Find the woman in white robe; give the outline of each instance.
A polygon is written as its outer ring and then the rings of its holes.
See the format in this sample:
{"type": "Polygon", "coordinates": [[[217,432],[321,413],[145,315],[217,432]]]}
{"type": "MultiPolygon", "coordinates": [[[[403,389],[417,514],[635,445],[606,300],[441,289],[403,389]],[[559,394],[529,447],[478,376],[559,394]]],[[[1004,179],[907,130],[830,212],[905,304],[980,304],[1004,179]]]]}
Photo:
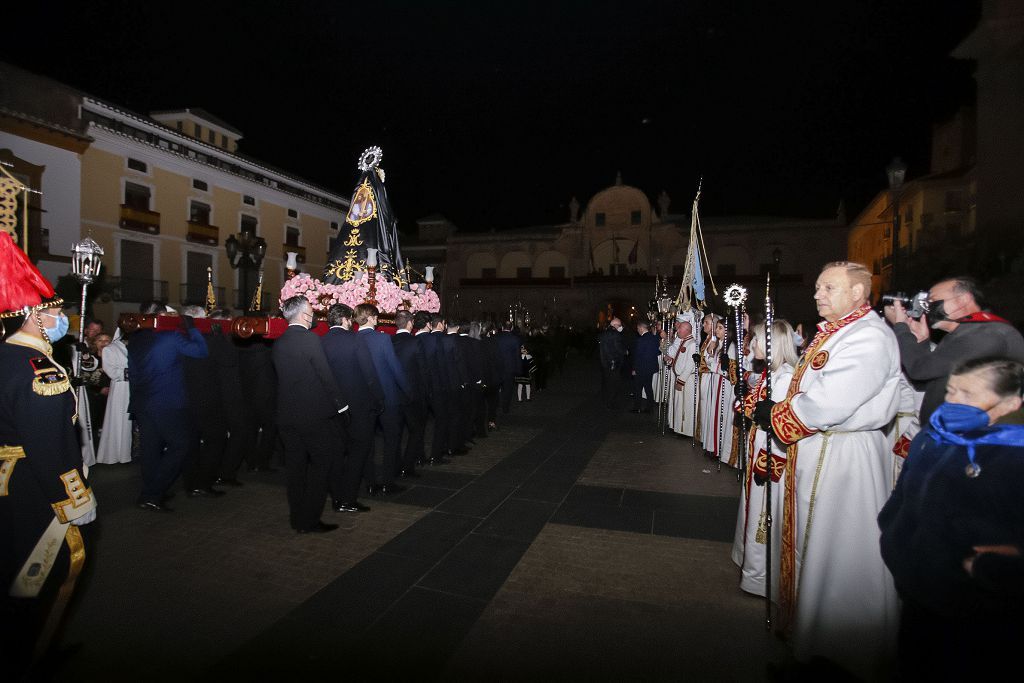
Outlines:
{"type": "Polygon", "coordinates": [[[101,464],[131,463],[132,435],[131,422],[127,413],[129,402],[129,385],[127,378],[128,359],[126,346],[121,339],[121,332],[119,328],[115,333],[113,341],[103,350],[102,368],[111,380],[108,395],[102,433],[96,461],[101,464]]]}
{"type": "Polygon", "coordinates": [[[734,344],[729,341],[725,320],[718,320],[715,329],[715,340],[709,346],[703,360],[707,368],[708,383],[704,394],[705,385],[702,377],[702,409],[701,424],[703,447],[710,457],[728,464],[732,449],[732,437],[734,389],[733,385],[736,369],[736,349],[734,344]],[[720,352],[724,344],[727,349],[725,356],[720,352]]]}
{"type": "MultiPolygon", "coordinates": [[[[765,431],[753,424],[749,442],[750,461],[742,488],[732,555],[732,559],[741,569],[741,590],[760,596],[765,596],[766,572],[766,544],[767,488],[771,485],[771,513],[773,520],[781,520],[784,471],[786,452],[777,441],[772,444],[770,470],[765,431]],[[757,485],[754,480],[755,473],[765,484],[757,485]],[[769,471],[771,482],[767,483],[769,471]]],[[[785,399],[798,357],[791,326],[786,320],[776,320],[772,326],[773,340],[772,400],[779,401],[785,399]]],[[[752,384],[744,402],[744,413],[750,418],[757,402],[768,397],[764,371],[752,384]]],[[[779,561],[781,550],[781,534],[777,525],[772,535],[773,599],[778,600],[779,561]]],[[[764,322],[754,326],[751,349],[754,359],[765,361],[766,336],[764,322]]]]}

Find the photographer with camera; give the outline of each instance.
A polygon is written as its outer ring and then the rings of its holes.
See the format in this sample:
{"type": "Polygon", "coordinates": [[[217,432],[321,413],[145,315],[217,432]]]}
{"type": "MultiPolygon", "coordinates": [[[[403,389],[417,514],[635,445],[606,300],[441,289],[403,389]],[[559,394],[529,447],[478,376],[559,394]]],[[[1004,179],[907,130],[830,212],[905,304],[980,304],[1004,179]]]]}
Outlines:
{"type": "Polygon", "coordinates": [[[986,357],[1000,357],[1024,362],[1024,338],[1007,320],[983,310],[983,296],[977,284],[971,277],[958,276],[940,282],[931,287],[925,300],[923,292],[910,298],[900,294],[883,296],[885,318],[892,324],[899,344],[902,365],[906,375],[912,382],[924,385],[925,393],[920,412],[920,424],[925,425],[934,409],[943,403],[947,379],[954,366],[968,360],[986,357]],[[930,329],[938,329],[947,333],[934,348],[930,340],[930,329]]]}

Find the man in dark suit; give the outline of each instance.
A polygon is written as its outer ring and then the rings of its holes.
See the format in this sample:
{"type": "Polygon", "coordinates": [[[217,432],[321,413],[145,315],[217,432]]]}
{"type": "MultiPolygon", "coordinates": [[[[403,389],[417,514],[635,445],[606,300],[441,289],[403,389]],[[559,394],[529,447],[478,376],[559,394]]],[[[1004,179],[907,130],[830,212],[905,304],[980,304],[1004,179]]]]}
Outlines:
{"type": "Polygon", "coordinates": [[[338,417],[349,411],[349,402],[338,386],[328,365],[319,338],[309,330],[314,319],[311,304],[301,295],[284,300],[281,308],[288,325],[286,331],[273,343],[272,356],[279,382],[277,396],[277,422],[285,453],[288,496],[291,525],[299,533],[317,533],[335,530],[338,525],[324,523],[320,519],[328,487],[328,478],[332,463],[345,436],[344,418],[338,417]]]}
{"type": "MultiPolygon", "coordinates": [[[[191,317],[183,316],[182,321],[183,332],[159,332],[151,329],[135,331],[128,346],[128,366],[131,397],[128,411],[139,424],[143,488],[138,503],[140,508],[153,511],[167,511],[164,502],[169,490],[178,476],[190,448],[194,428],[189,411],[189,401],[185,385],[182,363],[183,357],[204,358],[208,353],[206,344],[200,332],[194,328],[191,317]]],[[[162,305],[152,302],[139,307],[142,314],[156,314],[166,310],[162,305]]]]}
{"type": "Polygon", "coordinates": [[[449,444],[452,430],[452,406],[453,384],[443,344],[445,334],[443,317],[439,313],[427,314],[421,312],[416,315],[426,317],[426,332],[416,335],[415,339],[421,346],[426,357],[429,377],[429,390],[428,399],[429,409],[434,421],[429,464],[433,465],[444,464],[450,461],[445,456],[451,448],[449,444]]]}
{"type": "Polygon", "coordinates": [[[465,441],[473,443],[475,439],[486,435],[483,419],[485,413],[483,401],[485,366],[484,350],[480,338],[475,338],[470,335],[471,323],[463,319],[459,324],[459,332],[456,342],[462,350],[468,373],[467,389],[462,395],[465,422],[463,426],[463,437],[465,441]]]}
{"type": "MultiPolygon", "coordinates": [[[[219,326],[212,326],[210,331],[204,336],[209,354],[202,358],[183,358],[183,369],[186,389],[189,397],[189,409],[190,421],[194,427],[190,447],[182,472],[183,483],[188,496],[214,498],[223,495],[224,491],[217,489],[213,485],[225,454],[229,429],[226,416],[225,396],[218,368],[222,358],[224,345],[231,346],[230,340],[226,339],[219,326]]],[[[181,313],[198,318],[206,317],[205,309],[198,306],[185,306],[181,313]]]]}
{"type": "Polygon", "coordinates": [[[516,392],[515,385],[515,376],[518,372],[521,364],[520,350],[522,342],[518,335],[512,331],[512,320],[503,321],[501,332],[496,337],[496,343],[500,360],[500,400],[503,413],[508,413],[514,396],[516,392]]]}
{"type": "Polygon", "coordinates": [[[450,455],[463,455],[468,453],[468,443],[470,439],[471,403],[469,398],[473,392],[470,386],[470,372],[463,344],[459,340],[461,323],[453,321],[446,321],[446,335],[441,339],[454,388],[451,404],[452,410],[450,445],[450,455]]]}
{"type": "MultiPolygon", "coordinates": [[[[273,343],[258,335],[254,335],[248,339],[234,338],[233,342],[238,350],[241,385],[246,404],[244,441],[251,445],[244,453],[249,472],[273,472],[272,459],[278,444],[278,432],[275,413],[276,403],[277,379],[273,364],[271,350],[273,343]]],[[[262,312],[249,312],[249,315],[267,315],[262,312]]]]}
{"type": "Polygon", "coordinates": [[[377,416],[384,411],[384,396],[368,349],[362,338],[352,330],[352,309],[344,304],[335,304],[328,309],[328,322],[330,328],[322,341],[324,352],[336,381],[346,394],[356,399],[350,405],[350,421],[344,446],[345,457],[334,462],[330,479],[333,507],[336,512],[368,512],[370,508],[358,502],[358,491],[364,476],[369,483],[373,483],[373,455],[377,416]]]}
{"type": "Polygon", "coordinates": [[[607,408],[614,408],[618,406],[618,402],[622,391],[621,386],[622,368],[626,357],[625,346],[622,336],[623,327],[620,319],[615,317],[610,320],[609,327],[599,334],[599,351],[602,374],[602,391],[604,402],[607,408]]]}
{"type": "Polygon", "coordinates": [[[657,336],[650,331],[649,322],[641,320],[636,326],[638,336],[634,345],[632,377],[634,398],[632,412],[637,413],[650,413],[653,409],[653,379],[658,370],[658,360],[660,355],[659,340],[657,336]]]}
{"type": "Polygon", "coordinates": [[[405,447],[400,460],[398,476],[403,478],[420,476],[414,471],[417,462],[422,463],[424,459],[424,438],[427,413],[427,398],[429,391],[429,377],[427,360],[422,348],[413,335],[423,332],[427,320],[423,317],[415,318],[410,311],[398,311],[395,316],[396,333],[392,338],[395,353],[404,370],[410,389],[409,402],[402,406],[403,430],[407,435],[405,447]],[[415,328],[417,322],[421,323],[419,329],[415,328]]]}
{"type": "Polygon", "coordinates": [[[354,321],[359,327],[357,334],[368,347],[384,396],[384,409],[378,418],[384,437],[383,465],[375,474],[376,481],[370,483],[369,491],[372,496],[387,495],[404,491],[405,487],[395,483],[398,459],[401,445],[402,407],[409,402],[412,391],[404,370],[395,354],[393,346],[386,334],[375,330],[378,320],[378,309],[371,304],[363,303],[354,308],[354,321]]]}

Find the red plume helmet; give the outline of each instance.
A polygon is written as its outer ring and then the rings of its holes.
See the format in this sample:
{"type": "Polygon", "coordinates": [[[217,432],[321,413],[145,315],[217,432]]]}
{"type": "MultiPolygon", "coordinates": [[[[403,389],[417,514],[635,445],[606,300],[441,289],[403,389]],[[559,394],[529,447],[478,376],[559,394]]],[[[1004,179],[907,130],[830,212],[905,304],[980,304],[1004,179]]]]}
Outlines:
{"type": "Polygon", "coordinates": [[[55,295],[55,291],[52,285],[31,262],[25,253],[15,245],[9,233],[0,229],[0,317],[11,317],[27,313],[29,309],[48,307],[60,307],[64,301],[55,295]]]}

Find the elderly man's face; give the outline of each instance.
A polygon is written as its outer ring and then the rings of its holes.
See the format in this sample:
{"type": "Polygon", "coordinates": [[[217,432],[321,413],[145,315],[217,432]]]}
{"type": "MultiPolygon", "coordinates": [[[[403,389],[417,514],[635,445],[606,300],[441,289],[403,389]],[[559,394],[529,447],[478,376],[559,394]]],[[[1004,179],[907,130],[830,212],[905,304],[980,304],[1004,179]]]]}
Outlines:
{"type": "Polygon", "coordinates": [[[845,269],[835,267],[824,270],[819,276],[815,284],[814,299],[819,313],[827,322],[834,322],[844,317],[862,305],[866,299],[863,285],[853,285],[845,269]]]}
{"type": "Polygon", "coordinates": [[[676,333],[677,337],[684,339],[692,334],[692,325],[688,322],[680,322],[676,324],[676,333]]]}

